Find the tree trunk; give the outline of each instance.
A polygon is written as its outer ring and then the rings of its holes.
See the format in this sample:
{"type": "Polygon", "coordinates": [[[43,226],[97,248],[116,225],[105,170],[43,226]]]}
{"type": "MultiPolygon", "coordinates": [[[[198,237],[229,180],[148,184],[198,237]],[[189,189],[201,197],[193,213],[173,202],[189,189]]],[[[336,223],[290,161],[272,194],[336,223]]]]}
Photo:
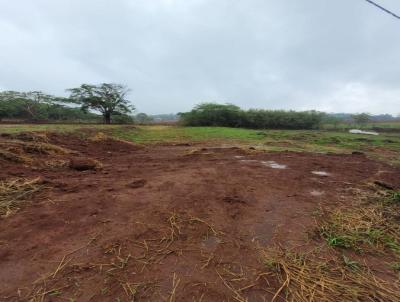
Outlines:
{"type": "Polygon", "coordinates": [[[104,115],[104,118],[105,124],[111,124],[111,114],[110,112],[106,112],[104,115]]]}

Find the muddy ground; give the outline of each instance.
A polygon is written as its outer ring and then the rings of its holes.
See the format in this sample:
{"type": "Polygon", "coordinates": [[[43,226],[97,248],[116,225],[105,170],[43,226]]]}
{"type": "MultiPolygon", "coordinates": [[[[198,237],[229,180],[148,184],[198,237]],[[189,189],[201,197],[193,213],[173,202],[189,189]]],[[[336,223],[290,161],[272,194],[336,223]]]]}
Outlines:
{"type": "MultiPolygon", "coordinates": [[[[75,152],[52,157],[59,159],[94,159],[102,164],[102,168],[78,171],[65,164],[58,167],[28,165],[1,160],[0,180],[16,177],[30,178],[40,176],[48,189],[11,215],[0,219],[0,301],[242,301],[240,296],[252,301],[270,301],[279,285],[267,273],[260,257],[260,248],[278,245],[288,248],[308,249],[323,245],[322,241],[314,236],[315,212],[326,207],[332,208],[351,202],[356,188],[361,189],[378,179],[400,189],[400,170],[384,163],[371,160],[361,154],[345,155],[282,152],[268,153],[255,150],[213,144],[136,146],[132,144],[104,139],[91,141],[74,135],[50,134],[48,138],[49,142],[75,152]]],[[[36,154],[37,162],[48,160],[53,155],[36,154]]],[[[393,277],[387,271],[387,280],[393,277]]]]}

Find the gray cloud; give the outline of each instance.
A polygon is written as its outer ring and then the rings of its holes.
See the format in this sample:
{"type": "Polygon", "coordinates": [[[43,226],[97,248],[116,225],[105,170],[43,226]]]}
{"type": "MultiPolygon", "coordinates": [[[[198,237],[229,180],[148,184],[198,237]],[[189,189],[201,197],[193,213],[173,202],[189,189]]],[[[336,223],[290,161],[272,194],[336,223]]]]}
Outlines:
{"type": "MultiPolygon", "coordinates": [[[[362,0],[284,0],[280,1],[264,0],[103,0],[34,0],[0,0],[0,89],[28,90],[39,89],[56,94],[65,94],[64,89],[84,83],[115,82],[127,84],[132,90],[131,99],[140,111],[151,113],[175,112],[188,110],[195,104],[202,101],[230,102],[246,108],[313,109],[342,112],[400,113],[400,44],[399,39],[400,21],[380,11],[362,0]]],[[[400,13],[400,3],[396,0],[380,0],[381,4],[400,13]]]]}

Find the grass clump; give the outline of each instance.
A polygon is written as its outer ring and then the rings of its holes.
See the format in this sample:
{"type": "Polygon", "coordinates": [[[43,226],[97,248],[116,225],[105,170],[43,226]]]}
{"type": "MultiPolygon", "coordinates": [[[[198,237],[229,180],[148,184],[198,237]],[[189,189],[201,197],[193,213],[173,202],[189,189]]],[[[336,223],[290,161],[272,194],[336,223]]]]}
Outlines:
{"type": "Polygon", "coordinates": [[[275,292],[272,301],[282,300],[286,301],[307,302],[326,302],[349,301],[381,301],[389,302],[400,301],[400,291],[397,285],[388,283],[373,274],[369,269],[358,266],[354,269],[355,264],[351,261],[351,268],[346,265],[344,267],[342,261],[320,259],[313,255],[304,255],[292,252],[282,249],[270,249],[263,251],[262,258],[271,274],[277,279],[279,288],[275,292]]]}
{"type": "Polygon", "coordinates": [[[396,253],[400,253],[400,228],[398,224],[392,220],[388,212],[381,206],[372,206],[361,208],[338,209],[328,214],[328,219],[320,224],[320,234],[327,242],[329,246],[350,249],[360,252],[372,250],[378,252],[382,252],[388,248],[396,253]]]}
{"type": "Polygon", "coordinates": [[[4,181],[0,181],[0,216],[8,216],[14,211],[18,209],[19,204],[27,201],[35,194],[43,190],[45,187],[40,177],[32,179],[19,179],[4,181]]]}

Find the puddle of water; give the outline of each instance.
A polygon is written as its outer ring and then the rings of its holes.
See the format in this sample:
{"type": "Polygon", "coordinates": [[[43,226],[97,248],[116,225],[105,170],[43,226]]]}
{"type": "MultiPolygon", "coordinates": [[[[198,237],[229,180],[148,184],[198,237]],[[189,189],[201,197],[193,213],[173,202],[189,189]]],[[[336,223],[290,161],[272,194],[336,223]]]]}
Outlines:
{"type": "Polygon", "coordinates": [[[240,160],[240,162],[248,163],[253,162],[259,162],[256,160],[240,160]]]}
{"type": "MultiPolygon", "coordinates": [[[[287,165],[276,163],[278,162],[272,161],[267,161],[249,160],[243,159],[239,161],[245,163],[254,163],[252,162],[260,163],[268,167],[275,169],[286,169],[287,167],[287,165]]],[[[238,158],[236,155],[235,158],[238,158]]]]}
{"type": "Polygon", "coordinates": [[[241,159],[245,157],[246,156],[234,156],[234,158],[239,159],[241,159]]]}
{"type": "Polygon", "coordinates": [[[357,129],[353,129],[349,130],[349,133],[355,134],[359,134],[374,135],[379,135],[379,133],[375,132],[368,131],[364,131],[357,129]]]}
{"type": "Polygon", "coordinates": [[[331,174],[327,172],[323,171],[312,171],[311,173],[315,175],[322,176],[330,176],[331,174]]]}
{"type": "Polygon", "coordinates": [[[279,164],[274,161],[262,161],[262,165],[263,164],[271,168],[276,169],[286,169],[287,167],[287,165],[281,164],[279,164]]]}
{"type": "Polygon", "coordinates": [[[323,191],[313,190],[310,192],[310,195],[318,197],[324,195],[325,193],[323,191]]]}

